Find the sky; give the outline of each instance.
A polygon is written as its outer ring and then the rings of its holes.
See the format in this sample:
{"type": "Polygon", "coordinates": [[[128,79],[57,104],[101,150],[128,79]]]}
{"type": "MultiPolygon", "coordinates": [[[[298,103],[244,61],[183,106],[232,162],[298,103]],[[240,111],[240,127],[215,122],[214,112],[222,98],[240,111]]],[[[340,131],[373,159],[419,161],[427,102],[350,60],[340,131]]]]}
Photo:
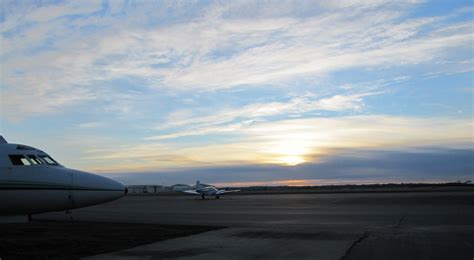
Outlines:
{"type": "Polygon", "coordinates": [[[363,183],[465,181],[474,179],[474,47],[474,6],[472,0],[436,1],[415,0],[267,1],[5,1],[0,2],[0,132],[9,142],[28,144],[44,150],[65,166],[101,174],[129,184],[159,184],[192,183],[196,180],[228,186],[263,185],[307,185],[363,183]]]}

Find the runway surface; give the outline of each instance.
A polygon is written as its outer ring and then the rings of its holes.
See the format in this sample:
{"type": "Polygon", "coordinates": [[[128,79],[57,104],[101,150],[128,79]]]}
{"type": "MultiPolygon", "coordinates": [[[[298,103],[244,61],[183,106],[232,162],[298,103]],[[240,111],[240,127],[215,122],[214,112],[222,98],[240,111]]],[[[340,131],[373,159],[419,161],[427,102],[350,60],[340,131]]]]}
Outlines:
{"type": "MultiPolygon", "coordinates": [[[[255,195],[236,195],[222,196],[220,200],[212,199],[203,200],[192,196],[129,196],[114,202],[98,206],[75,210],[72,215],[76,221],[96,221],[138,223],[203,225],[227,226],[227,228],[187,237],[168,240],[113,253],[93,257],[90,259],[106,259],[110,257],[128,259],[176,258],[183,259],[207,259],[211,258],[240,259],[262,258],[267,259],[413,259],[472,259],[474,255],[474,192],[426,192],[410,193],[366,193],[255,195]]],[[[63,219],[67,217],[62,213],[49,213],[34,217],[40,219],[63,219]]]]}

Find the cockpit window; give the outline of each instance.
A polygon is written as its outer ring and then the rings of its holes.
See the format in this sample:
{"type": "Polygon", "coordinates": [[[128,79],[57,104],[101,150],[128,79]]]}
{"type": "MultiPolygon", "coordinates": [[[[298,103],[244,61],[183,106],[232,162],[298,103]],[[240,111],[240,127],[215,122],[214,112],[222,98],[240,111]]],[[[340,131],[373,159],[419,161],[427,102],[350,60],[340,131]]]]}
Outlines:
{"type": "Polygon", "coordinates": [[[36,155],[27,155],[28,159],[29,158],[33,165],[34,164],[43,164],[43,160],[42,162],[36,155]]]}
{"type": "Polygon", "coordinates": [[[13,165],[31,165],[30,161],[23,155],[9,155],[9,157],[13,165]]]}
{"type": "Polygon", "coordinates": [[[40,156],[47,164],[52,165],[59,165],[56,161],[49,156],[43,155],[41,156],[40,156]]]}

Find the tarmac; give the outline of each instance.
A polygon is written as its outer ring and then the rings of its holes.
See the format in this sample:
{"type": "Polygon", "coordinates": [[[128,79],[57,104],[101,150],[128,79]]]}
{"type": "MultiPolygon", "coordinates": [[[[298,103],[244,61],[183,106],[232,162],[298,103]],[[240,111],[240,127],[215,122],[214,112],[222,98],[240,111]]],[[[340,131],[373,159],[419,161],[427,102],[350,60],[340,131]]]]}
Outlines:
{"type": "MultiPolygon", "coordinates": [[[[215,199],[202,200],[198,197],[188,196],[129,196],[113,202],[97,206],[74,210],[72,214],[75,221],[92,221],[157,224],[223,226],[226,228],[190,236],[162,241],[120,251],[90,257],[86,259],[282,259],[474,259],[474,192],[404,192],[397,193],[296,194],[260,195],[240,195],[234,194],[215,199]]],[[[35,219],[61,220],[67,217],[62,213],[48,213],[35,216],[35,219]]]]}

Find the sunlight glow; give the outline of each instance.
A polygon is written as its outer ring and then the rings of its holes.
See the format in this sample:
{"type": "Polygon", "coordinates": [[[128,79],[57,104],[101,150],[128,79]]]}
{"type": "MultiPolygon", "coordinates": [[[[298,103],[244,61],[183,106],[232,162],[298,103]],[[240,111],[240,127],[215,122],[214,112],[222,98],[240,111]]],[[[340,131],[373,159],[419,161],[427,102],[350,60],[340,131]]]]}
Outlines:
{"type": "Polygon", "coordinates": [[[314,147],[313,141],[314,137],[310,134],[306,133],[302,131],[297,132],[281,134],[274,136],[269,138],[275,139],[270,146],[271,148],[265,151],[265,152],[269,154],[271,158],[271,163],[282,164],[282,165],[293,166],[306,162],[305,158],[310,154],[314,147]]]}
{"type": "Polygon", "coordinates": [[[297,165],[305,162],[304,158],[300,156],[285,156],[287,157],[283,157],[279,158],[279,161],[283,164],[290,166],[295,166],[297,165]]]}

